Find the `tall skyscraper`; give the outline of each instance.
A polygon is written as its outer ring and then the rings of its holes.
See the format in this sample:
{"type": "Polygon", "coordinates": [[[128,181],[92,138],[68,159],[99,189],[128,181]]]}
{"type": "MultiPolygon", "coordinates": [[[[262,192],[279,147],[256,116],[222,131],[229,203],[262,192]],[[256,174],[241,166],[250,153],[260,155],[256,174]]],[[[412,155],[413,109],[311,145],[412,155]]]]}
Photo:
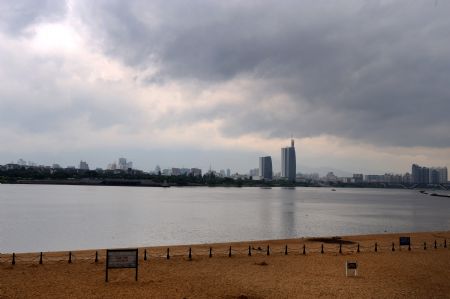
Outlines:
{"type": "Polygon", "coordinates": [[[291,145],[290,147],[286,147],[281,149],[281,176],[291,182],[295,182],[296,172],[296,157],[294,143],[294,139],[291,139],[291,145]]]}
{"type": "Polygon", "coordinates": [[[268,180],[272,180],[273,176],[272,167],[272,160],[270,156],[265,156],[267,157],[260,157],[259,160],[259,174],[261,178],[261,179],[268,180]]]}

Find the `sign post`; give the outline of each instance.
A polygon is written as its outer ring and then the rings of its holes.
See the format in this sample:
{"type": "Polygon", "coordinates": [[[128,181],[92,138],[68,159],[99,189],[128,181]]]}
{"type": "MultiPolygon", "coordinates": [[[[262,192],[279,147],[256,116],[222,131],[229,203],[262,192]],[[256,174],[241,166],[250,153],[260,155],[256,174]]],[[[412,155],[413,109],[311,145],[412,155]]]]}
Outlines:
{"type": "Polygon", "coordinates": [[[107,249],[106,256],[106,272],[105,281],[108,282],[108,269],[129,268],[136,268],[135,280],[138,281],[138,249],[107,249]]]}
{"type": "Polygon", "coordinates": [[[354,276],[357,276],[357,271],[358,265],[357,261],[346,261],[345,265],[346,275],[348,278],[349,271],[353,271],[354,276]]]}
{"type": "Polygon", "coordinates": [[[401,248],[401,246],[408,246],[409,251],[411,247],[410,248],[411,244],[410,237],[399,237],[399,248],[401,248]]]}

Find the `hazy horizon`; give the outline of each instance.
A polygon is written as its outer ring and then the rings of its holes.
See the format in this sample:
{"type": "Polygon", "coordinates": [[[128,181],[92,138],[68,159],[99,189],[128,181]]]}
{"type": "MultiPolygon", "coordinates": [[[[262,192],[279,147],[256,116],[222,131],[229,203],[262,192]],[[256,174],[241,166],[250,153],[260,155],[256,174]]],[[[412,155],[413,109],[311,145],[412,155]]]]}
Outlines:
{"type": "Polygon", "coordinates": [[[22,0],[18,1],[0,1],[0,84],[0,165],[21,159],[42,164],[78,165],[80,160],[87,161],[91,168],[103,167],[123,156],[131,160],[136,168],[148,171],[158,165],[162,168],[175,167],[226,169],[243,173],[258,166],[258,157],[272,155],[274,171],[280,171],[280,148],[289,145],[291,133],[296,141],[297,170],[331,168],[350,173],[381,174],[387,172],[401,173],[410,172],[412,163],[428,166],[450,166],[450,117],[450,59],[450,41],[448,37],[450,2],[432,1],[383,0],[366,2],[351,0],[335,2],[319,0],[277,2],[273,1],[246,2],[232,1],[97,1],[22,0]]]}

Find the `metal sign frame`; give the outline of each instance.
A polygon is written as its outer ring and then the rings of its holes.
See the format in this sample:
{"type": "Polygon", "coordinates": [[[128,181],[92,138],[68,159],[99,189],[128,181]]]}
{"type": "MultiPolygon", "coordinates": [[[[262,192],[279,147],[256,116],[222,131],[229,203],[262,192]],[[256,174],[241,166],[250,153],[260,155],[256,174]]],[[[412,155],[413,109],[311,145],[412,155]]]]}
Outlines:
{"type": "Polygon", "coordinates": [[[130,268],[134,268],[136,269],[135,278],[136,282],[138,279],[138,266],[139,262],[138,249],[107,249],[106,254],[106,267],[105,272],[106,270],[105,277],[105,282],[108,282],[108,270],[111,269],[130,268]],[[129,255],[130,257],[133,252],[135,255],[135,264],[124,263],[123,265],[117,264],[113,265],[109,265],[110,263],[110,253],[114,254],[115,253],[132,253],[129,255]]]}
{"type": "Polygon", "coordinates": [[[411,244],[411,240],[409,236],[408,237],[404,236],[405,237],[399,237],[399,245],[402,246],[410,246],[411,244]]]}
{"type": "Polygon", "coordinates": [[[356,261],[347,261],[346,260],[345,265],[346,276],[348,276],[349,269],[350,270],[354,272],[354,276],[357,276],[358,262],[356,261]]]}

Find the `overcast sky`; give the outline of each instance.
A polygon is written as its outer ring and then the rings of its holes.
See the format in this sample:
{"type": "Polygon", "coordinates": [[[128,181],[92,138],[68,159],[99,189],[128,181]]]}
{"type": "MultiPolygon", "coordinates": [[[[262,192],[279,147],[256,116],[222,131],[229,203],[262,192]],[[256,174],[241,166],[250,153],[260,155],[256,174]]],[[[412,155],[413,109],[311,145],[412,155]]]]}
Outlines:
{"type": "Polygon", "coordinates": [[[91,167],[102,167],[122,156],[132,160],[136,168],[150,170],[158,164],[162,167],[230,168],[234,171],[245,172],[258,166],[258,156],[272,155],[275,171],[280,170],[280,147],[289,145],[291,133],[296,141],[298,171],[327,167],[353,172],[376,173],[409,171],[412,163],[434,166],[450,166],[450,1],[424,0],[333,1],[325,0],[295,1],[114,1],[0,0],[0,165],[22,158],[44,164],[78,165],[80,160],[86,160],[91,167]]]}

